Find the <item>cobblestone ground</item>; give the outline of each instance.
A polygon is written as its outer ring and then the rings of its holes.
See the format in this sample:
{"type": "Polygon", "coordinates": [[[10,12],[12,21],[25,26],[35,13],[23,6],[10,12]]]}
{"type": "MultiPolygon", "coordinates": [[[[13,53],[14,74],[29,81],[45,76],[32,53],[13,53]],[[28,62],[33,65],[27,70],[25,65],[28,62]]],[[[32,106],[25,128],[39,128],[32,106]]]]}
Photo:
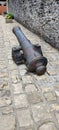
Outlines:
{"type": "Polygon", "coordinates": [[[0,16],[0,130],[59,130],[59,52],[46,43],[36,35],[32,33],[25,28],[21,25],[15,21],[14,20],[12,24],[6,24],[5,22],[5,18],[2,16],[0,16]],[[25,65],[22,65],[18,66],[13,62],[11,53],[12,49],[12,47],[18,44],[18,42],[15,36],[12,32],[12,28],[15,26],[20,26],[22,30],[29,40],[33,43],[39,44],[41,45],[44,56],[46,56],[48,60],[47,71],[44,75],[40,76],[35,75],[31,73],[27,72],[27,69],[25,65]]]}

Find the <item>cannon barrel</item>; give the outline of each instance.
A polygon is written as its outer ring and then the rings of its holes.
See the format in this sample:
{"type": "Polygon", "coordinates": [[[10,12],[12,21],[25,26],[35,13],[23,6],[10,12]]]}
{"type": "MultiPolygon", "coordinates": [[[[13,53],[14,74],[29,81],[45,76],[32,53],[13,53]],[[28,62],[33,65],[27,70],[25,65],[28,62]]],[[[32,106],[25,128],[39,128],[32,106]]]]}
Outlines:
{"type": "Polygon", "coordinates": [[[14,27],[13,30],[13,32],[16,36],[23,51],[24,57],[26,60],[26,64],[29,70],[29,71],[33,71],[37,73],[39,75],[43,74],[46,70],[47,60],[44,56],[43,58],[43,56],[40,50],[41,50],[41,48],[32,44],[26,37],[23,33],[19,27],[14,27]]]}

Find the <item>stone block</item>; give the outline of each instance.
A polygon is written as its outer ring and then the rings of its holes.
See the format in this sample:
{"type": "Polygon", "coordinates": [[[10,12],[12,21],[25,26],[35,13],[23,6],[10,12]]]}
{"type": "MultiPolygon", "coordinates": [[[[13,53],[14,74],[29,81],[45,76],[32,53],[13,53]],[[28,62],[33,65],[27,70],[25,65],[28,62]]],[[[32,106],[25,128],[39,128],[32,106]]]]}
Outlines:
{"type": "Polygon", "coordinates": [[[17,113],[19,125],[20,127],[24,127],[25,125],[25,127],[28,126],[33,125],[33,120],[31,119],[31,115],[29,110],[27,109],[25,110],[18,110],[17,113]]]}
{"type": "Polygon", "coordinates": [[[0,129],[3,130],[15,130],[16,129],[15,126],[16,126],[15,117],[12,115],[6,115],[8,116],[4,115],[2,116],[0,116],[0,129]]]}
{"type": "Polygon", "coordinates": [[[48,101],[55,101],[56,99],[56,94],[52,92],[46,92],[45,94],[44,92],[45,99],[48,101]]]}
{"type": "Polygon", "coordinates": [[[26,107],[24,108],[28,107],[28,102],[25,94],[22,94],[18,95],[14,95],[14,100],[16,108],[23,108],[26,107]]]}
{"type": "Polygon", "coordinates": [[[18,83],[16,84],[12,84],[14,92],[14,94],[16,94],[25,93],[23,92],[22,83],[18,83]]]}
{"type": "Polygon", "coordinates": [[[30,104],[33,104],[43,102],[43,100],[41,94],[38,92],[34,92],[29,94],[28,95],[28,100],[30,104]]]}
{"type": "Polygon", "coordinates": [[[33,84],[29,84],[25,86],[25,89],[26,93],[32,93],[36,91],[37,91],[37,89],[35,85],[33,84]]]}
{"type": "Polygon", "coordinates": [[[33,117],[36,123],[37,122],[39,121],[40,123],[40,121],[51,120],[52,118],[51,114],[49,110],[45,104],[39,104],[41,105],[38,104],[34,104],[36,105],[32,105],[32,109],[33,117]]]}
{"type": "Polygon", "coordinates": [[[23,76],[22,79],[23,83],[26,84],[34,82],[33,81],[31,76],[27,75],[28,76],[23,76]]]}
{"type": "Polygon", "coordinates": [[[53,123],[45,123],[47,124],[43,124],[39,129],[40,130],[44,130],[42,129],[47,130],[57,130],[57,129],[53,123]]]}

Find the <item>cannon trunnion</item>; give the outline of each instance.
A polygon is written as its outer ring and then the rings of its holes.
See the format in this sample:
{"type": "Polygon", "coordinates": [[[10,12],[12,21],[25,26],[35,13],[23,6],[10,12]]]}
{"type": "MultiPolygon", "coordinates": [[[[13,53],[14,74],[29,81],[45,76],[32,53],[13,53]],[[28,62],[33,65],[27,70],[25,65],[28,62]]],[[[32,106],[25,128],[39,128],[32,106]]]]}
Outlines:
{"type": "Polygon", "coordinates": [[[12,57],[14,61],[17,65],[25,63],[27,67],[30,72],[35,72],[39,75],[40,75],[44,74],[46,70],[47,60],[43,55],[41,48],[42,47],[38,45],[34,45],[28,40],[19,27],[14,27],[13,30],[13,32],[16,36],[19,42],[19,47],[13,47],[12,50],[12,57]]]}

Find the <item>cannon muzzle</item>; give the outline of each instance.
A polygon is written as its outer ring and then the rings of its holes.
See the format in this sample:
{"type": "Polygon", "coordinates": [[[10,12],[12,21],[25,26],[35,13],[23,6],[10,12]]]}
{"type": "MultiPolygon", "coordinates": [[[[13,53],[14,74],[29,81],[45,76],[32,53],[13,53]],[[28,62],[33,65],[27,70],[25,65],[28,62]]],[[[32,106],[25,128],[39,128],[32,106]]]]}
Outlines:
{"type": "Polygon", "coordinates": [[[23,60],[23,64],[25,62],[29,70],[29,71],[34,72],[35,72],[39,75],[40,75],[44,74],[46,70],[47,60],[43,55],[41,48],[39,45],[34,45],[28,40],[19,27],[14,27],[13,30],[13,32],[16,36],[19,42],[20,49],[18,48],[19,49],[15,48],[17,49],[13,48],[12,51],[12,55],[13,59],[17,64],[22,63],[23,60]],[[17,55],[16,53],[17,51],[17,55]]]}

